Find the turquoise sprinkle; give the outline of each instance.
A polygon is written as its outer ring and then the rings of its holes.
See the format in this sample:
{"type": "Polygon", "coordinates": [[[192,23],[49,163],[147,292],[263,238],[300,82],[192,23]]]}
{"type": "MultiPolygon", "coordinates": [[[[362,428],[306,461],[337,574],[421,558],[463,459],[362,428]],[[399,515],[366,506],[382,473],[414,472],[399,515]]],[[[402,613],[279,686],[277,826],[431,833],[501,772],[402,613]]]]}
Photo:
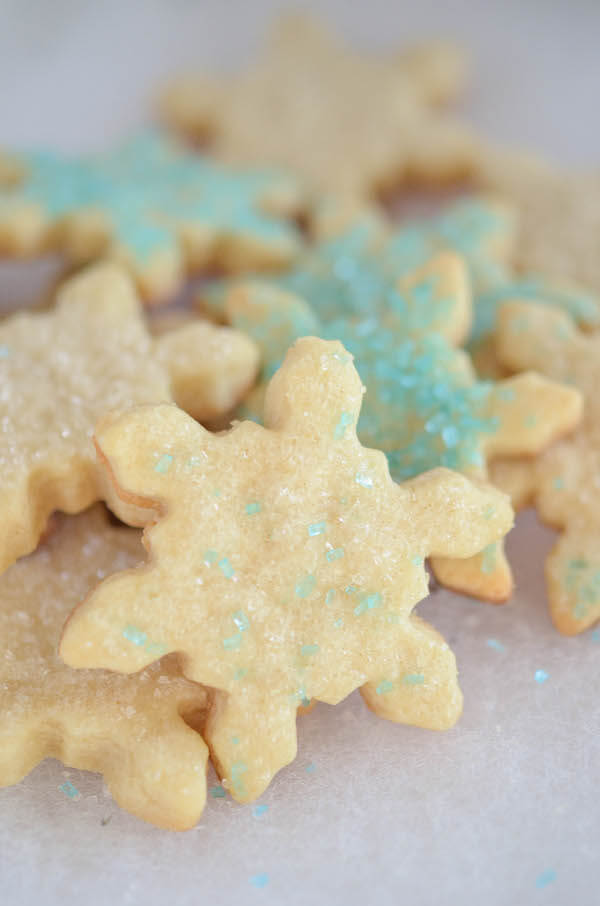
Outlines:
{"type": "Polygon", "coordinates": [[[385,680],[380,683],[376,688],[376,694],[379,695],[385,694],[389,692],[393,689],[393,681],[385,680]]]}
{"type": "Polygon", "coordinates": [[[239,631],[232,636],[223,640],[223,645],[226,650],[233,650],[239,648],[242,642],[242,633],[248,630],[250,623],[248,617],[241,611],[237,611],[232,615],[232,619],[239,631]]]}
{"type": "Polygon", "coordinates": [[[218,498],[221,496],[221,490],[217,488],[215,488],[212,495],[218,498]]]}
{"type": "Polygon", "coordinates": [[[223,557],[218,563],[218,565],[221,570],[223,574],[227,579],[231,579],[235,575],[235,571],[227,557],[223,557]]]}
{"type": "Polygon", "coordinates": [[[373,594],[361,596],[360,602],[356,608],[355,606],[354,612],[357,616],[367,611],[379,607],[383,602],[383,596],[378,592],[373,594]]]}
{"type": "Polygon", "coordinates": [[[358,591],[357,587],[352,585],[348,585],[344,590],[346,594],[352,595],[358,591]]]}
{"type": "Polygon", "coordinates": [[[215,563],[218,559],[218,555],[216,551],[212,550],[207,550],[203,556],[204,563],[209,566],[215,563]]]}
{"type": "Polygon", "coordinates": [[[242,642],[242,635],[240,631],[234,635],[223,640],[223,645],[226,650],[234,650],[240,647],[242,642]]]}
{"type": "Polygon", "coordinates": [[[229,170],[206,157],[186,151],[157,132],[140,133],[122,146],[109,153],[70,158],[57,153],[41,151],[21,154],[16,157],[25,167],[27,176],[23,184],[8,188],[0,186],[0,214],[24,202],[38,204],[53,220],[84,210],[94,209],[102,211],[111,225],[115,242],[138,264],[145,264],[158,253],[175,253],[180,246],[180,226],[190,224],[203,230],[246,242],[250,239],[267,244],[284,244],[292,249],[297,244],[298,234],[294,227],[266,211],[264,199],[280,188],[286,189],[289,183],[274,171],[229,170]]]}
{"type": "Polygon", "coordinates": [[[316,523],[310,524],[308,527],[308,532],[309,536],[317,536],[326,533],[326,521],[316,523]]]}
{"type": "Polygon", "coordinates": [[[355,477],[356,483],[365,488],[373,488],[373,479],[368,475],[364,473],[357,473],[355,477]]]}
{"type": "Polygon", "coordinates": [[[234,679],[235,681],[239,681],[245,677],[248,673],[248,669],[246,668],[237,668],[234,674],[234,679]]]}
{"type": "Polygon", "coordinates": [[[484,508],[483,512],[483,516],[486,520],[490,520],[495,514],[496,510],[495,506],[490,504],[484,508]]]}
{"type": "Polygon", "coordinates": [[[165,474],[168,472],[173,460],[173,456],[169,454],[163,454],[158,461],[154,467],[154,471],[161,474],[165,474]]]}
{"type": "Polygon", "coordinates": [[[412,564],[418,567],[419,567],[423,566],[424,562],[424,558],[422,556],[416,555],[412,558],[412,564]]]}
{"type": "Polygon", "coordinates": [[[255,804],[252,809],[254,817],[259,818],[263,816],[268,810],[269,806],[266,804],[255,804]]]}
{"type": "Polygon", "coordinates": [[[325,599],[325,603],[328,607],[331,604],[335,597],[335,590],[333,589],[329,589],[326,594],[325,599]]]}
{"type": "Polygon", "coordinates": [[[245,763],[240,761],[241,762],[235,762],[231,767],[231,778],[234,789],[238,795],[245,795],[245,788],[243,779],[243,775],[248,771],[248,767],[245,763]]]}
{"type": "Polygon", "coordinates": [[[315,576],[309,574],[298,580],[295,586],[295,594],[301,598],[306,598],[310,596],[316,584],[316,580],[315,576]]]}
{"type": "Polygon", "coordinates": [[[73,799],[79,796],[79,792],[75,786],[69,781],[67,781],[58,787],[68,798],[73,799]]]}
{"type": "Polygon", "coordinates": [[[302,656],[310,656],[316,654],[319,650],[319,646],[316,644],[306,644],[301,647],[301,652],[302,656]]]}
{"type": "Polygon", "coordinates": [[[334,439],[338,440],[344,437],[347,427],[352,424],[354,418],[351,412],[342,411],[334,431],[334,439]]]}
{"type": "Polygon", "coordinates": [[[534,676],[537,683],[542,684],[546,682],[549,678],[549,674],[542,669],[537,669],[534,676]]]}
{"type": "Polygon", "coordinates": [[[147,641],[147,634],[138,629],[134,626],[128,625],[123,631],[122,635],[129,641],[138,646],[143,647],[147,641]]]}
{"type": "Polygon", "coordinates": [[[218,784],[210,788],[209,792],[212,798],[219,799],[226,797],[226,791],[222,785],[218,784]]]}
{"type": "Polygon", "coordinates": [[[337,628],[341,628],[343,625],[343,619],[341,618],[339,618],[335,620],[333,625],[337,628]]]}
{"type": "Polygon", "coordinates": [[[482,555],[483,554],[480,568],[482,573],[487,574],[493,573],[496,567],[497,551],[497,543],[492,543],[482,550],[482,555]]]}
{"type": "Polygon", "coordinates": [[[246,505],[245,510],[246,514],[251,515],[259,513],[261,510],[261,504],[258,502],[252,502],[247,504],[246,505]]]}
{"type": "Polygon", "coordinates": [[[499,641],[492,638],[486,640],[487,646],[499,652],[503,652],[505,650],[505,646],[499,641]]]}
{"type": "Polygon", "coordinates": [[[547,869],[538,876],[535,881],[535,887],[538,889],[542,889],[546,887],[552,883],[557,880],[557,874],[555,870],[551,869],[547,869]]]}
{"type": "Polygon", "coordinates": [[[255,875],[250,878],[250,883],[255,887],[261,889],[267,886],[269,882],[269,875],[266,873],[261,873],[255,875]]]}
{"type": "Polygon", "coordinates": [[[408,685],[421,685],[425,683],[425,676],[422,674],[405,674],[402,679],[403,684],[408,685]]]}
{"type": "Polygon", "coordinates": [[[590,636],[592,641],[595,642],[600,643],[600,629],[596,629],[592,631],[591,636],[590,636]]]}
{"type": "Polygon", "coordinates": [[[336,549],[331,549],[327,551],[325,555],[327,560],[330,562],[340,559],[344,557],[344,548],[338,548],[336,549]]]}
{"type": "Polygon", "coordinates": [[[305,768],[306,773],[310,774],[315,772],[316,770],[316,765],[312,762],[308,763],[305,768]]]}
{"type": "Polygon", "coordinates": [[[553,488],[556,490],[560,490],[564,489],[564,480],[560,477],[555,477],[553,480],[553,488]]]}
{"type": "Polygon", "coordinates": [[[445,425],[441,431],[441,437],[444,444],[447,448],[452,448],[458,445],[460,438],[459,432],[455,425],[445,425]]]}
{"type": "Polygon", "coordinates": [[[238,629],[242,632],[247,630],[249,628],[250,624],[249,620],[245,614],[241,611],[237,611],[237,612],[233,614],[233,620],[238,629]]]}

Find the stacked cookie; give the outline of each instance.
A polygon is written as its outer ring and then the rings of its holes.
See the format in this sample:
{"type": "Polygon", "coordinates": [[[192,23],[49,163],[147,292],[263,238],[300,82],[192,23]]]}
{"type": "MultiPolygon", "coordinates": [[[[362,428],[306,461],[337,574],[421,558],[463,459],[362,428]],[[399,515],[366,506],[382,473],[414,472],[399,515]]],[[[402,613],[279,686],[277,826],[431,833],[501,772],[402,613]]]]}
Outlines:
{"type": "Polygon", "coordinates": [[[0,784],[15,783],[46,756],[102,773],[118,803],[158,826],[181,829],[194,825],[204,808],[208,756],[234,799],[252,802],[296,755],[296,717],[315,700],[335,704],[358,688],[368,706],[383,718],[435,730],[453,726],[463,706],[454,656],[438,632],[411,612],[428,593],[427,560],[440,584],[484,600],[505,601],[512,592],[512,574],[502,546],[516,507],[534,501],[544,519],[565,530],[547,566],[551,613],[559,631],[578,633],[600,618],[600,569],[594,487],[599,484],[593,392],[598,304],[577,282],[599,286],[587,244],[600,230],[589,205],[579,226],[581,180],[490,147],[442,109],[463,84],[462,58],[444,45],[418,48],[402,56],[369,60],[345,48],[315,25],[293,18],[275,31],[263,60],[238,78],[184,78],[166,92],[160,103],[171,127],[208,143],[202,155],[158,130],[139,135],[108,155],[71,159],[50,153],[6,154],[0,159],[0,250],[27,257],[52,249],[79,273],[67,278],[47,310],[10,315],[1,325],[3,516],[0,532],[1,727],[0,784]],[[410,180],[435,184],[465,177],[491,195],[468,196],[432,216],[395,223],[378,201],[410,180]],[[553,204],[564,210],[565,198],[586,241],[563,248],[553,204]],[[201,284],[170,305],[190,274],[203,276],[201,284]]]}

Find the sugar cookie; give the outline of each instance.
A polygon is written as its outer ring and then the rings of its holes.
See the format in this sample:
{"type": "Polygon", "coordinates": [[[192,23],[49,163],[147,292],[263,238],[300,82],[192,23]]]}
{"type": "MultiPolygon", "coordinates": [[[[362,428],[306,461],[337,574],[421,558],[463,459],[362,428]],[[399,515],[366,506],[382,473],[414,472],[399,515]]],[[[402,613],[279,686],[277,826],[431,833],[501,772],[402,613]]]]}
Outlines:
{"type": "Polygon", "coordinates": [[[532,367],[575,386],[583,393],[585,403],[583,423],[573,437],[554,446],[535,463],[499,464],[494,475],[514,494],[517,505],[534,502],[543,520],[559,529],[562,535],[547,559],[546,572],[551,616],[559,631],[570,635],[583,631],[600,619],[600,440],[600,407],[597,390],[600,373],[600,336],[582,334],[568,315],[563,312],[530,304],[515,302],[504,306],[501,312],[497,337],[497,351],[501,361],[513,370],[532,367]]]}
{"type": "MultiPolygon", "coordinates": [[[[182,678],[175,656],[167,657],[136,675],[125,676],[105,671],[73,671],[58,659],[57,648],[63,624],[75,604],[93,588],[99,578],[134,565],[144,558],[138,531],[110,525],[103,507],[98,506],[76,517],[58,517],[58,525],[51,538],[31,556],[12,566],[0,579],[0,787],[16,783],[45,758],[55,757],[72,767],[101,772],[116,801],[128,811],[163,828],[182,829],[195,825],[203,809],[206,795],[207,748],[198,732],[186,725],[185,718],[195,727],[208,707],[205,689],[182,678]]],[[[122,625],[121,632],[125,645],[151,651],[155,660],[161,656],[160,646],[133,625],[122,625]]]]}
{"type": "Polygon", "coordinates": [[[49,515],[55,508],[73,513],[81,511],[100,498],[106,498],[122,517],[135,524],[145,520],[131,511],[126,514],[98,467],[91,438],[95,422],[107,411],[137,403],[175,400],[201,419],[231,408],[253,382],[257,366],[257,351],[253,342],[234,331],[199,322],[154,340],[149,336],[131,280],[115,265],[99,265],[67,282],[59,294],[56,308],[46,313],[23,313],[12,316],[0,324],[0,371],[2,387],[1,411],[3,428],[1,494],[0,571],[35,547],[49,515]]]}
{"type": "Polygon", "coordinates": [[[471,182],[487,191],[491,191],[516,207],[518,218],[517,240],[514,247],[514,261],[519,272],[529,274],[542,274],[548,279],[585,288],[600,295],[600,259],[597,251],[600,246],[600,171],[571,171],[553,166],[540,158],[487,147],[481,154],[471,175],[471,182]]]}
{"type": "Polygon", "coordinates": [[[300,203],[299,187],[292,178],[273,172],[228,169],[202,157],[190,154],[157,133],[142,133],[110,153],[73,158],[50,152],[20,153],[14,160],[22,167],[23,177],[16,185],[0,186],[0,253],[28,255],[50,248],[62,251],[76,264],[109,255],[129,267],[144,298],[150,303],[161,302],[178,288],[188,270],[215,266],[231,271],[277,267],[289,260],[299,249],[297,230],[278,213],[293,214],[300,203]]]}
{"type": "Polygon", "coordinates": [[[317,191],[348,196],[371,196],[405,176],[442,179],[462,174],[471,164],[478,144],[468,130],[438,109],[460,93],[464,81],[465,59],[455,47],[440,43],[413,49],[404,55],[395,52],[386,57],[370,57],[348,48],[309,17],[293,16],[285,18],[275,27],[262,57],[247,70],[231,76],[184,75],[167,89],[161,104],[165,119],[178,130],[207,142],[218,157],[227,161],[283,166],[302,175],[317,191]]]}
{"type": "Polygon", "coordinates": [[[127,673],[141,669],[155,659],[150,651],[127,644],[121,627],[130,622],[169,651],[179,651],[185,675],[217,690],[204,733],[218,769],[235,798],[244,802],[259,796],[276,772],[296,754],[296,713],[299,704],[313,698],[334,704],[359,687],[372,710],[388,719],[439,729],[452,725],[461,711],[454,656],[436,632],[409,612],[428,593],[423,558],[432,554],[465,557],[502,538],[513,522],[506,496],[446,470],[435,470],[401,486],[392,483],[384,454],[361,447],[355,432],[364,388],[342,344],[307,338],[297,342],[268,386],[264,427],[245,421],[223,435],[212,435],[174,406],[142,406],[106,419],[97,427],[96,442],[121,496],[128,501],[159,503],[163,517],[144,533],[150,559],[144,568],[115,575],[101,584],[71,616],[61,642],[61,655],[73,667],[99,666],[127,673]]]}
{"type": "MultiPolygon", "coordinates": [[[[401,481],[442,465],[485,480],[488,460],[499,455],[535,455],[574,427],[582,412],[579,392],[531,374],[503,382],[478,381],[467,354],[455,349],[442,335],[417,328],[431,321],[432,312],[438,312],[438,324],[448,317],[448,335],[456,314],[470,311],[465,269],[458,258],[446,252],[403,280],[404,290],[396,296],[405,303],[368,317],[341,319],[320,323],[304,300],[266,284],[242,283],[230,292],[225,305],[228,320],[256,340],[263,354],[263,380],[244,402],[241,414],[260,421],[263,413],[264,380],[278,368],[291,341],[311,331],[326,339],[339,339],[355,357],[356,367],[367,389],[358,425],[359,438],[366,444],[385,451],[393,478],[401,481]]],[[[436,577],[448,587],[491,601],[505,601],[512,589],[512,577],[500,544],[469,562],[432,561],[436,577]]]]}

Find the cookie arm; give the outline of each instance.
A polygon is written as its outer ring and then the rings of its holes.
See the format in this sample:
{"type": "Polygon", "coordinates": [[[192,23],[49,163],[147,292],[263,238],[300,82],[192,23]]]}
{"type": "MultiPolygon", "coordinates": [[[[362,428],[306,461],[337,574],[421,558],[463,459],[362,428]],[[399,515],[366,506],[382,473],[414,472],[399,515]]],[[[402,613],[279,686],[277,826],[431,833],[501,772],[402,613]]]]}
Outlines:
{"type": "Polygon", "coordinates": [[[490,603],[504,603],[511,595],[513,588],[513,576],[501,540],[488,545],[475,556],[464,559],[441,557],[432,557],[430,563],[434,574],[439,583],[445,587],[490,603]]]}
{"type": "Polygon", "coordinates": [[[358,373],[352,364],[352,357],[339,341],[326,341],[311,337],[305,337],[298,340],[288,351],[283,364],[271,380],[266,391],[264,421],[266,427],[309,438],[316,444],[357,444],[356,427],[364,389],[358,373]]]}
{"type": "Polygon", "coordinates": [[[272,375],[284,358],[289,347],[300,337],[318,335],[320,327],[317,318],[308,304],[301,298],[276,286],[257,280],[248,280],[234,285],[227,295],[225,302],[226,320],[234,327],[242,331],[256,341],[260,349],[264,377],[272,375]]]}
{"type": "Polygon", "coordinates": [[[413,616],[407,626],[399,627],[395,634],[399,636],[395,647],[398,654],[397,661],[384,673],[372,679],[359,690],[368,707],[381,717],[394,721],[430,729],[442,730],[452,727],[462,712],[462,695],[457,682],[457,669],[454,655],[439,633],[425,622],[413,616]]]}
{"type": "Polygon", "coordinates": [[[170,376],[172,393],[176,403],[192,417],[201,421],[212,419],[231,411],[252,385],[258,372],[259,356],[258,348],[251,338],[236,330],[200,321],[169,332],[157,339],[155,345],[157,357],[165,364],[170,376]]]}
{"type": "Polygon", "coordinates": [[[521,371],[532,369],[559,379],[568,377],[568,357],[564,354],[581,336],[572,319],[566,313],[554,308],[535,304],[515,301],[504,304],[499,312],[496,336],[496,352],[501,363],[513,371],[521,371]]]}
{"type": "Polygon", "coordinates": [[[159,110],[166,123],[189,136],[202,141],[218,137],[220,114],[227,102],[227,96],[230,86],[222,80],[199,74],[180,76],[169,85],[159,99],[159,110]]]}
{"type": "Polygon", "coordinates": [[[409,510],[411,525],[421,547],[423,556],[445,556],[461,558],[472,556],[503,537],[513,525],[513,511],[506,495],[489,485],[478,484],[457,473],[441,468],[423,474],[398,487],[398,491],[409,495],[409,510]]]}
{"type": "Polygon", "coordinates": [[[94,439],[98,455],[121,499],[127,503],[155,508],[172,496],[174,488],[190,481],[186,470],[190,447],[200,458],[215,442],[214,437],[174,404],[140,405],[121,412],[109,414],[97,425],[94,439]]]}
{"type": "Polygon", "coordinates": [[[490,395],[488,402],[488,413],[497,423],[497,429],[483,439],[488,457],[517,456],[530,456],[538,454],[552,442],[573,430],[581,419],[583,408],[583,398],[578,390],[530,372],[498,383],[490,395]]]}
{"type": "Polygon", "coordinates": [[[234,695],[216,691],[215,697],[204,732],[217,771],[233,797],[240,802],[249,802],[261,795],[277,772],[295,758],[297,749],[296,726],[297,700],[288,695],[281,695],[271,690],[264,691],[251,686],[247,686],[234,695]]]}
{"type": "MultiPolygon", "coordinates": [[[[100,772],[117,803],[128,811],[157,826],[174,830],[183,830],[193,827],[202,813],[206,798],[206,775],[208,749],[199,733],[187,725],[183,716],[206,708],[206,694],[203,688],[174,678],[171,667],[165,663],[163,675],[170,682],[157,687],[151,679],[139,680],[137,697],[123,696],[123,716],[118,713],[119,690],[117,685],[113,693],[117,700],[103,701],[101,696],[90,695],[85,712],[83,706],[77,715],[77,733],[70,732],[68,724],[59,744],[44,754],[60,758],[65,764],[82,769],[100,772]]],[[[128,679],[121,682],[129,684],[137,682],[128,679]]]]}
{"type": "Polygon", "coordinates": [[[575,635],[589,628],[600,620],[600,558],[598,550],[598,534],[594,527],[583,519],[568,525],[548,556],[545,567],[546,580],[552,621],[558,630],[565,635],[575,635]]]}
{"type": "Polygon", "coordinates": [[[458,346],[468,335],[472,320],[472,302],[467,269],[463,259],[450,252],[440,252],[427,262],[424,266],[402,278],[398,283],[398,290],[407,295],[416,323],[421,309],[423,320],[423,333],[434,331],[445,337],[451,345],[458,346]],[[422,296],[423,289],[428,287],[433,299],[430,295],[422,296]]]}
{"type": "Polygon", "coordinates": [[[167,638],[167,623],[161,621],[161,613],[168,619],[168,608],[161,610],[154,605],[165,598],[166,579],[155,566],[149,567],[143,566],[114,574],[100,583],[84,601],[74,609],[64,627],[59,649],[60,658],[69,666],[76,668],[101,668],[129,674],[137,672],[173,650],[167,638]]]}

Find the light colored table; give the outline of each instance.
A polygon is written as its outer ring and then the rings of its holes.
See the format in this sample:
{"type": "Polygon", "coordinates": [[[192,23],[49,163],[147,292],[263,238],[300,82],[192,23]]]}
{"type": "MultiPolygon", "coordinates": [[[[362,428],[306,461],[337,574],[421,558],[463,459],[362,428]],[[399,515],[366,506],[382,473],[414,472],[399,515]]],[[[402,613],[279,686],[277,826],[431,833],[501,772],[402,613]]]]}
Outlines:
{"type": "MultiPolygon", "coordinates": [[[[66,903],[195,906],[199,904],[386,904],[486,906],[530,904],[595,906],[600,900],[600,636],[590,633],[575,639],[563,639],[552,629],[545,606],[542,563],[553,537],[525,513],[508,542],[518,586],[513,602],[497,608],[438,592],[418,609],[444,633],[456,652],[466,701],[464,716],[454,731],[440,735],[389,724],[370,715],[356,694],[335,709],[321,705],[299,723],[300,752],[296,763],[280,773],[261,801],[269,807],[261,816],[228,800],[210,800],[198,828],[180,836],[150,828],[119,810],[105,793],[100,779],[46,761],[17,787],[0,792],[0,901],[3,906],[52,906],[66,903]],[[57,789],[68,777],[82,794],[71,802],[57,789]],[[547,671],[547,682],[535,682],[535,670],[547,671]]],[[[44,4],[0,0],[0,142],[14,146],[45,142],[76,150],[110,142],[143,119],[150,90],[166,73],[197,60],[226,63],[251,50],[274,3],[165,2],[85,4],[72,0],[44,4]]],[[[438,33],[453,33],[473,49],[475,76],[465,111],[492,138],[544,148],[564,161],[597,163],[600,158],[600,122],[594,113],[600,79],[600,6],[592,0],[560,4],[543,0],[446,3],[340,2],[321,3],[349,34],[371,46],[438,33]]],[[[0,270],[0,296],[7,285],[7,271],[0,270]]]]}

